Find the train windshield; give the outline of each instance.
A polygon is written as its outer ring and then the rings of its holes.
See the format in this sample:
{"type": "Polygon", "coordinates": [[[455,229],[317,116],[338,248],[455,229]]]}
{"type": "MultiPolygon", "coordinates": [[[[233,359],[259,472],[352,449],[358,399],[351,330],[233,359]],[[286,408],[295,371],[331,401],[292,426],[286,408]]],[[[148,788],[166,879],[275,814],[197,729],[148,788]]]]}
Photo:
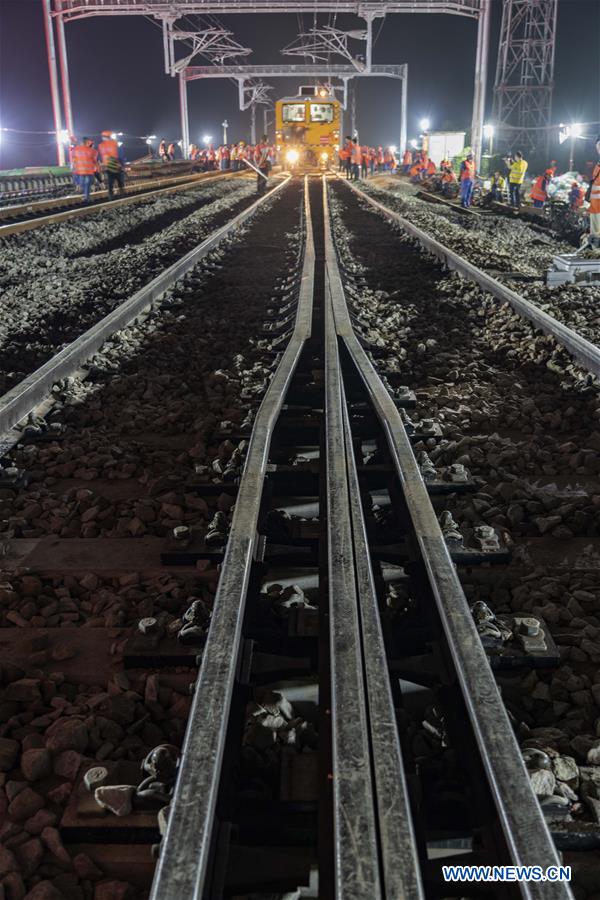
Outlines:
{"type": "Polygon", "coordinates": [[[305,103],[286,103],[282,105],[282,116],[283,122],[292,123],[305,122],[305,103]]]}
{"type": "Polygon", "coordinates": [[[332,103],[310,103],[310,118],[312,122],[321,123],[329,123],[333,122],[334,114],[334,108],[332,103]]]}

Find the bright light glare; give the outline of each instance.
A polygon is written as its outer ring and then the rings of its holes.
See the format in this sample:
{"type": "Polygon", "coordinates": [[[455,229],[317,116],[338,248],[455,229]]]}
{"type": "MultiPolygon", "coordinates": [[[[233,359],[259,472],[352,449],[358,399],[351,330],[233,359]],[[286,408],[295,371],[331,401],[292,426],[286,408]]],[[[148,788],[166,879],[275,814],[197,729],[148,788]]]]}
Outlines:
{"type": "Polygon", "coordinates": [[[212,136],[208,135],[205,135],[203,138],[203,143],[206,144],[210,144],[212,140],[212,136]]]}
{"type": "Polygon", "coordinates": [[[286,152],[286,158],[287,162],[293,164],[297,163],[299,158],[299,154],[297,150],[291,149],[286,152]]]}
{"type": "Polygon", "coordinates": [[[63,129],[59,133],[59,138],[62,143],[69,143],[70,137],[69,133],[68,131],[63,129]]]}
{"type": "Polygon", "coordinates": [[[111,138],[114,140],[116,140],[117,136],[118,136],[117,133],[113,133],[115,132],[111,133],[111,138]]]}
{"type": "Polygon", "coordinates": [[[117,142],[118,146],[119,147],[123,146],[123,142],[121,141],[119,141],[117,142]]]}
{"type": "Polygon", "coordinates": [[[421,119],[420,123],[420,127],[423,131],[427,131],[430,127],[430,119],[425,117],[426,118],[421,119]]]}
{"type": "Polygon", "coordinates": [[[397,149],[396,145],[391,145],[389,148],[390,151],[394,154],[396,153],[397,149]]]}
{"type": "MultiPolygon", "coordinates": [[[[326,152],[322,152],[321,155],[321,160],[327,160],[328,158],[328,153],[326,152]]],[[[290,152],[292,152],[291,150],[290,152]]]]}
{"type": "Polygon", "coordinates": [[[486,138],[492,138],[495,132],[495,127],[491,124],[485,124],[483,127],[483,132],[486,138]]]}
{"type": "Polygon", "coordinates": [[[410,141],[410,145],[414,148],[417,148],[417,141],[414,139],[410,141]]]}
{"type": "Polygon", "coordinates": [[[149,145],[153,144],[152,143],[152,140],[149,136],[146,140],[146,144],[149,145]]]}
{"type": "Polygon", "coordinates": [[[123,133],[122,132],[118,132],[117,135],[118,137],[122,137],[123,135],[123,133]]]}
{"type": "Polygon", "coordinates": [[[584,126],[579,123],[575,123],[571,125],[570,130],[571,136],[575,137],[579,137],[582,135],[584,126]]]}

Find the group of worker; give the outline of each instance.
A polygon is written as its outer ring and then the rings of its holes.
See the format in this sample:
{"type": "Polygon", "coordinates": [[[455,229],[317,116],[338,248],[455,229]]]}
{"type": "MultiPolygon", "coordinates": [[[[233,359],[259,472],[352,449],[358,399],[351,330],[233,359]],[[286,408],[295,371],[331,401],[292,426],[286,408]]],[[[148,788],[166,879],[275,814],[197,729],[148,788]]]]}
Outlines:
{"type": "Polygon", "coordinates": [[[105,179],[109,199],[113,199],[115,187],[119,188],[119,194],[123,194],[125,190],[125,158],[120,144],[110,131],[105,131],[101,134],[102,139],[96,148],[93,139],[84,136],[79,143],[75,137],[70,138],[70,149],[69,156],[75,184],[81,191],[85,204],[89,203],[91,190],[95,181],[102,184],[105,179]]]}
{"type": "Polygon", "coordinates": [[[365,178],[369,175],[379,174],[387,172],[394,173],[397,167],[397,161],[394,150],[390,147],[381,147],[375,148],[360,144],[357,138],[346,136],[345,140],[338,150],[338,167],[340,172],[344,172],[349,180],[357,180],[361,177],[365,178]]]}
{"type": "MultiPolygon", "coordinates": [[[[241,140],[237,143],[225,144],[215,147],[211,144],[204,148],[200,148],[194,144],[190,144],[189,151],[189,158],[199,164],[204,171],[220,170],[225,171],[239,171],[246,167],[246,161],[256,162],[256,150],[259,144],[253,145],[241,140]]],[[[272,145],[268,145],[268,156],[271,167],[276,163],[276,148],[272,145]]],[[[267,143],[266,137],[260,143],[267,143]]]]}

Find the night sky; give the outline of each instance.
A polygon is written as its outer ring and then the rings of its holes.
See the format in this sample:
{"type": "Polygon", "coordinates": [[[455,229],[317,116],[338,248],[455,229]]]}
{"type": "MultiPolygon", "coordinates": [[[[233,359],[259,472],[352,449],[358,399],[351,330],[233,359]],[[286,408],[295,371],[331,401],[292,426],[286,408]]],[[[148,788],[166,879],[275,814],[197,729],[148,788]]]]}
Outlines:
{"type": "MultiPolygon", "coordinates": [[[[66,25],[76,133],[80,135],[110,129],[132,135],[154,134],[171,140],[180,138],[177,82],[164,74],[161,29],[142,17],[95,17],[66,25]]],[[[391,15],[384,21],[374,49],[374,63],[409,63],[409,138],[417,135],[419,118],[429,115],[434,129],[463,129],[470,125],[476,22],[459,16],[391,15]]],[[[0,126],[41,132],[53,128],[46,57],[41,0],[0,0],[0,126]]],[[[555,121],[600,122],[600,0],[560,0],[553,117],[555,121]]],[[[220,140],[223,117],[230,122],[230,141],[249,137],[249,113],[237,110],[237,87],[226,81],[193,82],[188,86],[191,140],[199,142],[205,133],[220,140]]],[[[237,41],[255,50],[244,62],[257,64],[302,61],[281,56],[279,50],[295,38],[301,24],[304,31],[313,25],[313,16],[305,14],[300,24],[296,15],[278,16],[263,15],[222,17],[222,23],[233,31],[237,41]]],[[[387,79],[361,79],[357,83],[357,120],[362,140],[375,144],[399,143],[400,83],[387,79]]],[[[0,168],[55,162],[55,155],[52,135],[2,133],[0,168]]],[[[488,111],[490,115],[502,2],[494,0],[490,55],[488,111]]],[[[297,81],[274,80],[273,97],[296,92],[297,81]]],[[[128,158],[143,154],[144,142],[125,139],[128,158]]],[[[350,16],[337,16],[336,25],[341,28],[362,27],[362,21],[350,16]]],[[[592,145],[581,144],[581,154],[592,155],[592,145]]],[[[318,23],[327,25],[329,17],[321,15],[318,23]]],[[[382,21],[375,20],[375,35],[382,21]]],[[[363,44],[352,44],[358,53],[363,44]]]]}

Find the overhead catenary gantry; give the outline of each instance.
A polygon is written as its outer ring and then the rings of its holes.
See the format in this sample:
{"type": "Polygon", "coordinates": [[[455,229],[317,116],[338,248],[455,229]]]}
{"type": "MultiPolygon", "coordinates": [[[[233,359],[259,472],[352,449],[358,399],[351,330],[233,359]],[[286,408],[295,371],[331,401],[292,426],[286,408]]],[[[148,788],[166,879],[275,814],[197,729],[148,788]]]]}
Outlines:
{"type": "MultiPolygon", "coordinates": [[[[491,0],[364,0],[357,2],[350,0],[42,0],[45,12],[52,97],[59,156],[64,162],[64,148],[61,138],[63,130],[53,34],[53,20],[56,24],[66,126],[71,134],[74,130],[70,93],[66,44],[63,28],[69,21],[96,16],[142,16],[155,18],[163,24],[166,57],[175,65],[173,23],[184,16],[197,15],[229,15],[247,13],[308,13],[312,14],[351,13],[365,20],[366,50],[364,68],[360,71],[354,63],[349,66],[351,74],[344,73],[347,78],[380,75],[403,79],[403,100],[406,100],[406,68],[401,76],[375,70],[389,67],[373,66],[372,61],[372,21],[397,13],[451,14],[470,18],[478,21],[473,111],[472,118],[472,145],[476,159],[480,159],[485,105],[491,0]]],[[[193,70],[201,67],[182,65],[179,70],[183,141],[188,146],[189,129],[187,124],[187,81],[201,77],[231,77],[227,75],[194,75],[193,70]]],[[[333,77],[335,66],[327,66],[327,73],[320,69],[320,77],[333,77]]],[[[248,67],[246,78],[251,76],[249,70],[256,68],[272,72],[275,67],[248,67]]],[[[294,66],[286,66],[287,77],[294,77],[294,66]]],[[[200,44],[210,39],[205,34],[201,37],[194,33],[200,44]]],[[[401,147],[405,145],[407,128],[403,126],[401,147]]],[[[219,38],[231,41],[231,33],[224,33],[219,38]]],[[[401,116],[406,117],[406,102],[401,116]]],[[[281,74],[269,77],[286,77],[281,74]]]]}

